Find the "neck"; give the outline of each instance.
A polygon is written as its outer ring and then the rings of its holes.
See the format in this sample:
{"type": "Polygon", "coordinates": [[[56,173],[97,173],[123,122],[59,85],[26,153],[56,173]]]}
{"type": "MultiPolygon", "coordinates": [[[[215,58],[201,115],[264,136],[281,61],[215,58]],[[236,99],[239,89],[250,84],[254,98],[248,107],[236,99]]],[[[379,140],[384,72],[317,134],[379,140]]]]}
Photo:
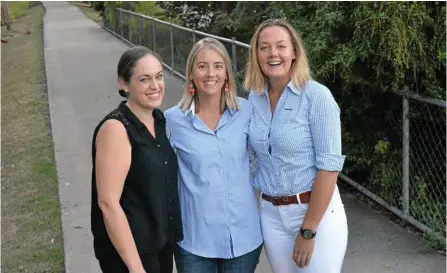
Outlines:
{"type": "Polygon", "coordinates": [[[137,118],[144,124],[151,124],[154,120],[152,113],[153,113],[153,109],[150,109],[144,108],[136,104],[131,102],[132,101],[127,101],[126,105],[128,106],[128,107],[137,118]]]}
{"type": "Polygon", "coordinates": [[[269,78],[269,92],[276,93],[282,93],[287,85],[290,81],[291,79],[290,75],[285,76],[287,77],[269,78]]]}
{"type": "Polygon", "coordinates": [[[201,113],[205,113],[210,114],[220,113],[221,93],[211,96],[202,93],[198,93],[199,107],[201,113]]]}

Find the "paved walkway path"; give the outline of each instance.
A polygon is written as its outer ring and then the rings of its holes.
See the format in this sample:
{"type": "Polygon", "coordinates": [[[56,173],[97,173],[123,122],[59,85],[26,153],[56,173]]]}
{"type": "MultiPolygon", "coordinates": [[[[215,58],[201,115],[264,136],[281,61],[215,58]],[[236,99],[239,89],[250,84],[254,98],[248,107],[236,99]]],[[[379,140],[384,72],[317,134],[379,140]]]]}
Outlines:
{"type": "MultiPolygon", "coordinates": [[[[96,273],[100,271],[92,250],[92,238],[89,226],[91,169],[91,143],[92,133],[99,120],[120,102],[120,98],[117,94],[116,67],[118,58],[129,47],[84,16],[78,8],[65,2],[44,2],[46,9],[44,26],[45,59],[52,128],[59,183],[64,241],[66,273],[96,273]]],[[[359,202],[349,195],[342,196],[347,209],[350,233],[348,249],[343,273],[376,272],[413,273],[440,273],[445,271],[445,257],[433,251],[425,252],[422,244],[407,232],[359,202]]],[[[165,76],[166,84],[165,107],[175,104],[180,98],[184,82],[166,71],[165,76]]],[[[264,255],[256,272],[261,273],[271,272],[264,255]]]]}

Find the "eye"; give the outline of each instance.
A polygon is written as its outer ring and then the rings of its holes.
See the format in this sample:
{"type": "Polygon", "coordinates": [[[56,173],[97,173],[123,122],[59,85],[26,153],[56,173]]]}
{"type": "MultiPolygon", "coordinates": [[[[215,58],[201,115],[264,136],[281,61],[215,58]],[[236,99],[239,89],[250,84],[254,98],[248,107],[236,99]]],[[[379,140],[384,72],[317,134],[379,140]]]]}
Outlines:
{"type": "Polygon", "coordinates": [[[148,78],[142,78],[141,77],[140,82],[145,83],[148,81],[148,78]]]}
{"type": "Polygon", "coordinates": [[[217,64],[216,67],[218,69],[222,69],[224,66],[221,64],[217,64]]]}
{"type": "Polygon", "coordinates": [[[284,45],[280,45],[277,47],[282,48],[286,48],[286,46],[284,45]]]}
{"type": "Polygon", "coordinates": [[[159,74],[159,76],[158,74],[156,78],[159,79],[163,79],[163,74],[159,74]]]}
{"type": "Polygon", "coordinates": [[[205,67],[205,65],[199,65],[198,68],[200,69],[204,69],[205,67]]]}
{"type": "Polygon", "coordinates": [[[259,50],[264,51],[268,49],[268,47],[264,46],[263,46],[259,48],[261,49],[259,50]]]}

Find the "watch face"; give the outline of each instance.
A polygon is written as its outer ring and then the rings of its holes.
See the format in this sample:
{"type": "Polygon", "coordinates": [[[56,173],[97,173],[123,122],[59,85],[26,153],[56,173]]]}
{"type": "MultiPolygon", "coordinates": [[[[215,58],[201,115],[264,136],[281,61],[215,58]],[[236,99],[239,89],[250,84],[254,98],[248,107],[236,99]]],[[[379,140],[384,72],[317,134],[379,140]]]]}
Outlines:
{"type": "Polygon", "coordinates": [[[313,236],[313,232],[310,230],[304,230],[303,233],[303,237],[306,239],[311,239],[313,236]]]}

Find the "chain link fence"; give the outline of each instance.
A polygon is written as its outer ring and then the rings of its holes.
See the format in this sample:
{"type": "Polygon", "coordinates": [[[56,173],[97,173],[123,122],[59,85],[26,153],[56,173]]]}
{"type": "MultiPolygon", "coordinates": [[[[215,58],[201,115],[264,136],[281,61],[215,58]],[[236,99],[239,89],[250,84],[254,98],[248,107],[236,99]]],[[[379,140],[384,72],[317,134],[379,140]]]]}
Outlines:
{"type": "MultiPolygon", "coordinates": [[[[360,93],[358,104],[363,107],[353,107],[353,98],[343,101],[339,101],[342,112],[343,134],[343,149],[347,155],[343,173],[340,178],[397,215],[425,232],[429,232],[442,241],[445,241],[446,210],[446,102],[414,95],[408,92],[403,93],[383,92],[364,101],[360,93]]],[[[165,67],[175,74],[184,79],[187,56],[195,42],[205,37],[212,37],[222,41],[230,55],[240,96],[247,97],[247,93],[241,90],[248,54],[249,45],[230,39],[219,37],[179,26],[150,17],[117,8],[105,10],[104,27],[128,43],[135,45],[144,45],[159,54],[165,67]]]]}
{"type": "Polygon", "coordinates": [[[409,127],[409,214],[419,221],[445,236],[446,218],[446,120],[445,101],[443,107],[420,101],[413,99],[409,99],[409,109],[408,113],[409,127]]]}

